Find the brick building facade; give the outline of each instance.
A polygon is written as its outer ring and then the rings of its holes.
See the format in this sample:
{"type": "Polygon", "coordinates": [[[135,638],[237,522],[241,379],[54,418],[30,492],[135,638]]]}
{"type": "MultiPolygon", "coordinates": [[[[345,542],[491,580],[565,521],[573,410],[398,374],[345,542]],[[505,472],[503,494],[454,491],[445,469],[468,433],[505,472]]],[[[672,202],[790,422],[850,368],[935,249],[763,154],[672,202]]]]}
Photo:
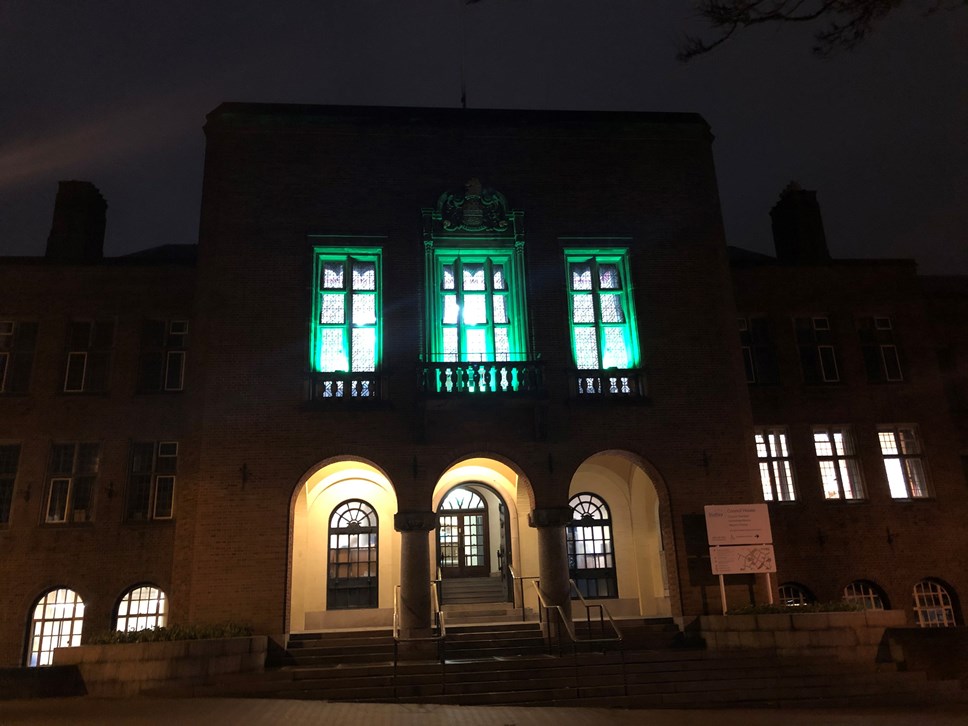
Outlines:
{"type": "MultiPolygon", "coordinates": [[[[46,258],[0,262],[0,340],[5,382],[0,401],[0,663],[45,662],[35,631],[68,627],[36,608],[51,592],[83,612],[83,632],[110,629],[121,611],[165,608],[168,622],[243,621],[265,634],[389,623],[397,595],[405,632],[429,628],[430,580],[501,575],[538,576],[552,601],[567,605],[570,577],[587,596],[604,596],[615,614],[689,616],[719,608],[718,581],[710,573],[703,505],[771,500],[781,595],[838,599],[853,582],[873,585],[886,604],[922,618],[912,595],[921,582],[950,599],[951,618],[963,617],[956,596],[968,589],[965,472],[965,342],[965,280],[925,281],[908,261],[830,261],[811,194],[789,189],[774,211],[779,259],[726,250],[707,125],[696,115],[381,109],[225,104],[209,115],[199,244],[101,260],[104,203],[89,184],[62,183],[46,258]],[[823,437],[836,453],[817,459],[823,437]]],[[[765,582],[737,576],[726,581],[731,606],[768,599],[765,582]]]]}

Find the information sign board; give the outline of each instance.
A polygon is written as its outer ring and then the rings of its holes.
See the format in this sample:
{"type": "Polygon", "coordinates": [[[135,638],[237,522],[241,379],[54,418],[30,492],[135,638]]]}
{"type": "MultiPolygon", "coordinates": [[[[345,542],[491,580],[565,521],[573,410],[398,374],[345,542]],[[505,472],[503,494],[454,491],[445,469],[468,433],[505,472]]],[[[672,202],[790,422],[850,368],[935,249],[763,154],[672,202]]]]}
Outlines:
{"type": "Polygon", "coordinates": [[[704,507],[708,541],[709,546],[720,545],[772,544],[772,535],[767,506],[763,504],[741,504],[739,505],[708,505],[704,507]]]}
{"type": "Polygon", "coordinates": [[[746,545],[722,547],[709,547],[712,566],[712,572],[715,575],[765,573],[776,572],[774,549],[772,545],[746,545]]]}

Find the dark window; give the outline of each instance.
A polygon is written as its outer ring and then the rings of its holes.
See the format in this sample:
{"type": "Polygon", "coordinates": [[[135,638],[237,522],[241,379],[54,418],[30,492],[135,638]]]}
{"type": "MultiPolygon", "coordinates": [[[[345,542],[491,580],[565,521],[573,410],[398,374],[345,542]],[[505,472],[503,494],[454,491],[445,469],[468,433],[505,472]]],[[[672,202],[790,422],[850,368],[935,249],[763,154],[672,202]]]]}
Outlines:
{"type": "Polygon", "coordinates": [[[773,385],[779,383],[779,374],[775,348],[767,319],[763,317],[738,318],[738,323],[747,383],[754,384],[773,385]]]}
{"type": "Polygon", "coordinates": [[[173,392],[183,390],[189,323],[185,320],[148,320],[142,325],[141,352],[139,363],[138,390],[144,392],[173,392]]]}
{"type": "Polygon", "coordinates": [[[327,610],[378,607],[378,526],[377,513],[370,504],[361,500],[350,500],[337,506],[330,516],[328,559],[327,610]]]}
{"type": "Polygon", "coordinates": [[[99,443],[56,443],[52,445],[48,473],[48,492],[45,516],[45,522],[50,523],[87,522],[92,520],[94,492],[99,463],[99,443]]]}
{"type": "Polygon", "coordinates": [[[11,445],[0,445],[0,524],[7,524],[9,519],[14,487],[19,461],[20,445],[13,444],[11,445]]]}
{"type": "Polygon", "coordinates": [[[114,323],[110,321],[75,321],[70,324],[68,338],[68,351],[63,391],[68,392],[106,392],[110,369],[110,360],[114,334],[114,323]]]}
{"type": "Polygon", "coordinates": [[[0,321],[0,393],[25,393],[29,387],[33,359],[37,333],[37,322],[27,322],[0,321]]]}
{"type": "Polygon", "coordinates": [[[858,320],[859,334],[868,378],[869,382],[900,382],[905,378],[898,346],[895,337],[893,320],[888,317],[871,317],[858,320]]]}
{"type": "Polygon", "coordinates": [[[129,471],[129,477],[125,509],[126,519],[130,521],[165,520],[171,519],[173,515],[175,476],[177,469],[178,443],[170,441],[164,442],[136,442],[132,444],[129,471]]]}
{"type": "Polygon", "coordinates": [[[840,378],[836,352],[830,322],[827,317],[813,317],[809,318],[795,318],[796,335],[802,370],[805,383],[814,384],[839,382],[840,378]]]}

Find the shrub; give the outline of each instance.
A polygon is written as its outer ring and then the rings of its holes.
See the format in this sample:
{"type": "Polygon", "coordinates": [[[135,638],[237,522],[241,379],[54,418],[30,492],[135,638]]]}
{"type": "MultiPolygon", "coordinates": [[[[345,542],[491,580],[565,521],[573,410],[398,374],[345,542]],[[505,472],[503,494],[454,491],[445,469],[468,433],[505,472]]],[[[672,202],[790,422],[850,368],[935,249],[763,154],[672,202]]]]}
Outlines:
{"type": "Polygon", "coordinates": [[[95,644],[142,643],[187,640],[228,638],[249,636],[253,633],[250,626],[233,623],[225,624],[201,625],[175,625],[164,627],[156,627],[133,631],[110,631],[96,634],[87,642],[95,644]]]}
{"type": "Polygon", "coordinates": [[[728,615],[782,614],[841,612],[853,612],[865,610],[862,604],[841,600],[827,602],[806,604],[802,605],[766,604],[752,605],[733,609],[728,611],[728,615]]]}

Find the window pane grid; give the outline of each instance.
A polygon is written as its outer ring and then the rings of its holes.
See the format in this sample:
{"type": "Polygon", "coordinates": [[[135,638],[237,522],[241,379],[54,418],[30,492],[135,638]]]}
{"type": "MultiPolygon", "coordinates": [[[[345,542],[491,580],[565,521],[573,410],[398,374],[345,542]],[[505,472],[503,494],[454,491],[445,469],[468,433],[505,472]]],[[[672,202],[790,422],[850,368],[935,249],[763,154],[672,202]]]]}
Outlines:
{"type": "Polygon", "coordinates": [[[52,664],[54,647],[74,647],[80,645],[83,624],[84,608],[83,601],[73,590],[60,589],[49,592],[38,601],[34,608],[34,612],[30,627],[30,645],[27,662],[28,667],[48,666],[52,664]]]}
{"type": "Polygon", "coordinates": [[[900,499],[911,498],[923,498],[929,495],[921,454],[922,450],[920,440],[916,429],[909,426],[883,427],[877,432],[885,469],[892,498],[900,499]]]}
{"type": "Polygon", "coordinates": [[[923,580],[915,585],[913,593],[915,614],[920,627],[953,627],[957,624],[951,597],[946,588],[938,582],[930,580],[923,580]]]}
{"type": "Polygon", "coordinates": [[[860,473],[859,463],[856,457],[852,434],[848,428],[820,427],[814,429],[814,443],[825,499],[860,499],[864,497],[860,473]]]}
{"type": "MultiPolygon", "coordinates": [[[[319,286],[316,291],[316,325],[313,332],[312,367],[316,372],[337,373],[373,372],[377,369],[379,354],[380,303],[379,297],[379,252],[375,251],[366,256],[342,254],[329,256],[317,250],[318,268],[320,272],[319,286]]],[[[326,381],[322,397],[341,397],[345,390],[341,382],[326,381]]],[[[362,387],[368,389],[370,380],[353,382],[350,388],[357,397],[362,387]]]]}
{"type": "Polygon", "coordinates": [[[618,597],[613,538],[609,510],[605,501],[590,492],[573,496],[569,502],[573,512],[573,520],[566,530],[566,540],[570,575],[583,597],[600,598],[618,597]]]}
{"type": "Polygon", "coordinates": [[[573,253],[566,253],[567,268],[569,272],[571,331],[576,367],[580,370],[628,369],[637,364],[638,352],[633,330],[634,320],[631,310],[631,301],[622,283],[623,267],[627,264],[623,252],[621,257],[617,254],[581,260],[569,259],[573,253]]]}
{"type": "Polygon", "coordinates": [[[761,429],[755,433],[755,445],[759,462],[760,476],[764,499],[768,501],[794,501],[796,497],[785,429],[761,429]]]}

